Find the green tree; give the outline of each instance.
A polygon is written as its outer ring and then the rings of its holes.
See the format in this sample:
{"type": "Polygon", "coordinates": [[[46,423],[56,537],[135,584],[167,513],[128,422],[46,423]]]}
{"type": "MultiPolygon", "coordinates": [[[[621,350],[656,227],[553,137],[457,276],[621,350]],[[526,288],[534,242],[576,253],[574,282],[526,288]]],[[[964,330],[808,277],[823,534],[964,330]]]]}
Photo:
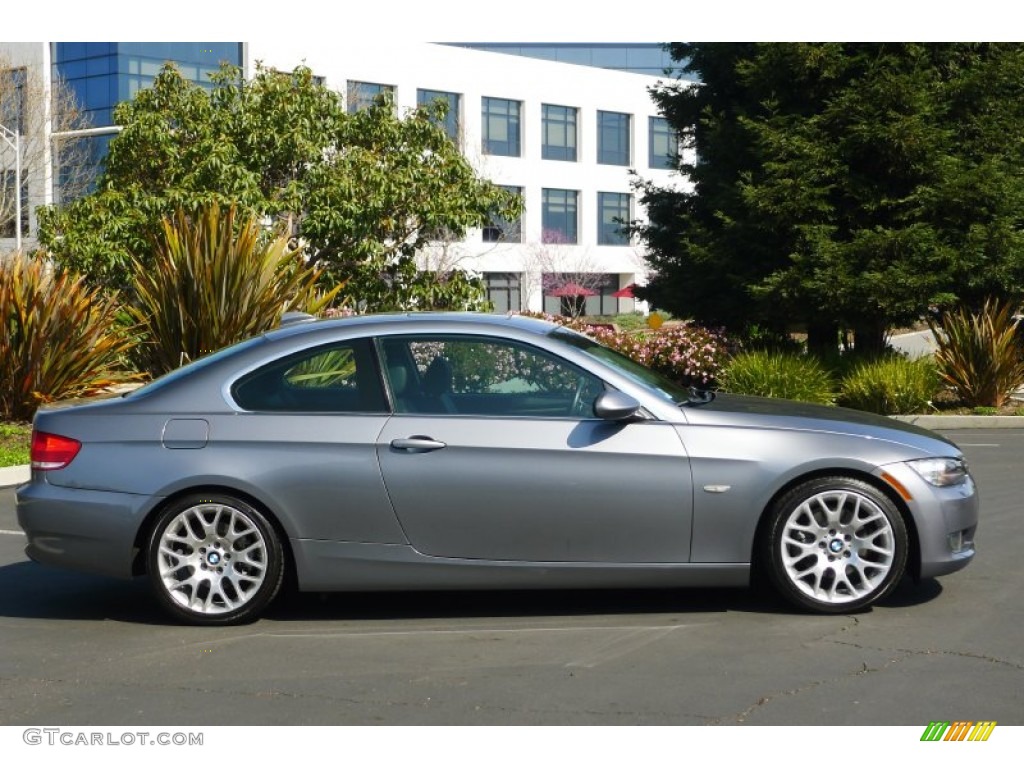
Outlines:
{"type": "Polygon", "coordinates": [[[679,192],[640,181],[639,185],[651,222],[638,231],[648,244],[656,274],[648,296],[674,313],[738,329],[753,326],[783,332],[797,325],[807,330],[812,347],[834,350],[839,330],[853,331],[858,349],[879,351],[887,328],[921,317],[932,305],[979,304],[986,295],[1024,296],[1024,142],[1024,46],[1012,44],[673,44],[671,53],[698,77],[696,86],[673,81],[654,90],[656,102],[698,160],[681,166],[694,183],[691,191],[679,192]]]}
{"type": "Polygon", "coordinates": [[[483,225],[496,211],[513,218],[519,214],[519,198],[480,178],[438,125],[441,107],[427,107],[401,115],[387,101],[349,115],[341,95],[320,84],[306,66],[287,74],[260,67],[250,80],[243,80],[237,68],[223,67],[210,91],[185,80],[172,65],[166,65],[150,88],[116,107],[115,120],[124,129],[112,142],[96,191],[65,206],[40,211],[40,242],[60,265],[80,271],[96,283],[119,287],[126,285],[133,261],[150,264],[163,218],[213,201],[268,220],[286,223],[304,256],[323,270],[326,279],[345,284],[339,296],[341,303],[364,309],[474,307],[484,298],[481,283],[461,272],[423,273],[416,268],[416,257],[441,232],[461,238],[469,227],[483,225]]]}

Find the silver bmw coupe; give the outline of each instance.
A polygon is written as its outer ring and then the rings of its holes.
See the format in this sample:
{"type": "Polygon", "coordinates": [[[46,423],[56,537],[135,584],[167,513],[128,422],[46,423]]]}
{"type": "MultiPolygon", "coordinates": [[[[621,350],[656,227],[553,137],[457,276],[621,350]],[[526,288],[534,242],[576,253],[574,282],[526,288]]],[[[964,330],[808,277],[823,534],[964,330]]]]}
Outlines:
{"type": "Polygon", "coordinates": [[[300,589],[314,591],[743,586],[764,577],[791,603],[823,613],[856,612],[886,596],[903,576],[934,577],[960,570],[973,558],[979,499],[960,450],[943,436],[887,418],[843,409],[688,390],[569,329],[527,317],[414,313],[294,323],[224,349],[121,397],[39,411],[34,422],[31,481],[17,489],[18,520],[28,536],[27,556],[38,562],[127,578],[146,574],[160,603],[179,619],[203,625],[252,621],[269,605],[289,573],[300,589]]]}

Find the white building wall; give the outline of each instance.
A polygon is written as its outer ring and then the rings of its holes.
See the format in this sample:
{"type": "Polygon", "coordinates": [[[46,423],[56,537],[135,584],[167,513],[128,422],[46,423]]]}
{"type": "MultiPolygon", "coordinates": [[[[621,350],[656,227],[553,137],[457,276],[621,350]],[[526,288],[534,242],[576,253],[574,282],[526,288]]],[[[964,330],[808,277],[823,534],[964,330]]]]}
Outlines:
{"type": "MultiPolygon", "coordinates": [[[[634,167],[642,177],[666,186],[674,181],[672,171],[648,168],[648,118],[659,114],[647,91],[658,79],[642,75],[435,44],[342,43],[336,49],[298,40],[248,43],[246,64],[250,75],[257,62],[286,72],[304,63],[330,87],[345,94],[349,81],[391,85],[399,111],[415,109],[418,89],[459,93],[463,151],[481,174],[499,184],[523,187],[525,210],[522,221],[522,244],[483,243],[481,230],[472,231],[460,248],[460,266],[475,271],[523,274],[523,288],[531,294],[523,299],[530,309],[542,309],[541,286],[537,254],[541,246],[542,188],[578,190],[578,244],[546,248],[545,262],[557,257],[565,272],[602,272],[616,275],[619,287],[646,280],[646,268],[641,247],[598,245],[598,192],[632,193],[629,170],[634,167]],[[521,157],[508,157],[482,154],[481,105],[485,96],[521,102],[521,157]],[[577,108],[577,162],[542,159],[542,104],[577,108]],[[598,110],[630,114],[631,166],[598,165],[597,114],[598,110]]],[[[634,197],[632,216],[644,218],[634,197]]],[[[622,301],[622,310],[633,309],[631,301],[622,301]]]]}

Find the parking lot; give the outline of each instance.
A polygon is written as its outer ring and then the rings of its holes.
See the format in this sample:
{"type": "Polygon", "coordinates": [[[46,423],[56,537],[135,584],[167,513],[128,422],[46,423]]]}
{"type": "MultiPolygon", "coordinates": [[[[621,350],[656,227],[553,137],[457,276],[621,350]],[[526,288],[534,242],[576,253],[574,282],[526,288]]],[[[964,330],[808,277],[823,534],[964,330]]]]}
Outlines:
{"type": "Polygon", "coordinates": [[[963,572],[914,586],[908,582],[873,611],[851,616],[824,617],[798,614],[771,597],[743,590],[332,595],[283,595],[262,620],[249,626],[201,630],[172,624],[157,610],[144,582],[127,583],[48,568],[26,561],[15,518],[13,489],[0,490],[0,725],[54,725],[421,724],[914,725],[923,728],[932,720],[995,720],[1001,725],[1024,725],[1024,570],[1020,567],[1024,536],[1020,477],[1024,462],[1024,429],[951,431],[966,453],[982,492],[982,514],[976,561],[963,572]]]}

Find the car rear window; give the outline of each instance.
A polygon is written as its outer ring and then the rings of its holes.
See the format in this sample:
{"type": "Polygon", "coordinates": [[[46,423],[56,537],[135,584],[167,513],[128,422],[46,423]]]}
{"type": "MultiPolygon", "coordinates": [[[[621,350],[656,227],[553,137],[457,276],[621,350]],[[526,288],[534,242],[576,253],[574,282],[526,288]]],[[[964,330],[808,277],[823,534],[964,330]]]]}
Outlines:
{"type": "Polygon", "coordinates": [[[269,363],[242,377],[232,388],[232,397],[243,410],[283,412],[384,412],[388,410],[381,382],[376,367],[370,342],[365,338],[311,348],[269,363]]]}

